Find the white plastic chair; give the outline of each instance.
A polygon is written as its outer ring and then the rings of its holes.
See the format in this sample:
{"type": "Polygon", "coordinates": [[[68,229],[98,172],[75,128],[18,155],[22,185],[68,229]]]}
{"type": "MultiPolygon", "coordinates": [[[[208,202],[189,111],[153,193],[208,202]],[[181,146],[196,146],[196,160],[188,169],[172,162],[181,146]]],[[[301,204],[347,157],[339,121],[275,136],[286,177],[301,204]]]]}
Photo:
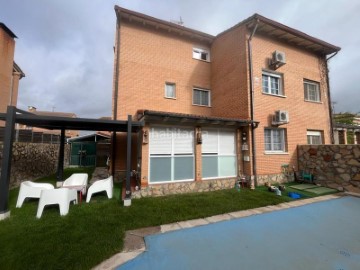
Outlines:
{"type": "Polygon", "coordinates": [[[37,183],[29,181],[25,181],[21,183],[16,206],[18,208],[22,207],[23,203],[26,198],[40,198],[41,191],[44,190],[49,190],[54,189],[54,185],[47,183],[37,183]]]}
{"type": "Polygon", "coordinates": [[[86,194],[86,189],[88,182],[88,174],[86,173],[74,173],[68,178],[64,181],[62,187],[64,188],[68,187],[70,188],[73,186],[83,186],[82,191],[81,189],[82,194],[86,194]]]}
{"type": "Polygon", "coordinates": [[[110,200],[113,196],[113,176],[111,176],[107,178],[102,180],[99,180],[95,182],[89,187],[86,200],[87,204],[89,202],[93,194],[96,193],[104,191],[106,191],[108,197],[110,200]]]}
{"type": "Polygon", "coordinates": [[[58,188],[60,189],[46,190],[41,191],[41,194],[38,206],[36,218],[41,218],[43,211],[44,207],[47,205],[57,204],[59,205],[60,213],[61,216],[67,215],[69,210],[69,206],[72,201],[74,201],[74,204],[77,204],[77,191],[72,189],[62,188],[58,188]]]}

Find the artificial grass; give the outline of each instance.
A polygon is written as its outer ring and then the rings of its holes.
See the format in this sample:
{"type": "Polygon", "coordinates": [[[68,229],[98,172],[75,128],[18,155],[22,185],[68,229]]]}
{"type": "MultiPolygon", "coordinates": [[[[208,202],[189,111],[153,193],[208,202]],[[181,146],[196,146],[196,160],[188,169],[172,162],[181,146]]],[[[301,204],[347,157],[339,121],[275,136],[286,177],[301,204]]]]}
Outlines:
{"type": "Polygon", "coordinates": [[[292,185],[291,188],[299,190],[304,190],[312,188],[316,188],[317,186],[313,184],[298,184],[296,185],[292,185]]]}
{"type": "MultiPolygon", "coordinates": [[[[46,207],[40,220],[35,217],[38,203],[37,199],[25,202],[22,208],[18,209],[15,206],[18,193],[18,188],[10,191],[11,218],[0,222],[0,269],[90,269],[121,250],[123,246],[123,239],[126,230],[159,225],[185,220],[206,217],[223,213],[242,210],[269,205],[273,205],[293,200],[286,196],[277,196],[273,193],[269,192],[263,186],[255,190],[243,189],[239,192],[234,189],[200,193],[185,194],[151,198],[133,199],[131,207],[124,207],[121,201],[116,198],[109,200],[102,194],[93,197],[90,204],[72,205],[67,216],[60,216],[58,207],[46,207]]],[[[120,195],[120,184],[116,184],[114,192],[120,195]]],[[[53,176],[46,179],[39,179],[43,182],[55,181],[53,176]]],[[[74,169],[66,170],[66,175],[73,173],[74,169]]],[[[75,172],[81,172],[78,168],[75,172]]],[[[86,169],[88,173],[90,169],[86,169]]]]}

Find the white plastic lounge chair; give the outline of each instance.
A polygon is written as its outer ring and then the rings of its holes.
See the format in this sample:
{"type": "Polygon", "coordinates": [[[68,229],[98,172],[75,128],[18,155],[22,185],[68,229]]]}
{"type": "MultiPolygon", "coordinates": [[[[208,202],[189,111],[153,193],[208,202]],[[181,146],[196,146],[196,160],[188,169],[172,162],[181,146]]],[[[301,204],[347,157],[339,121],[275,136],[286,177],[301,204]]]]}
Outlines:
{"type": "Polygon", "coordinates": [[[62,187],[64,188],[69,187],[67,188],[80,187],[82,186],[84,188],[78,188],[76,189],[81,191],[83,195],[86,194],[86,189],[88,182],[88,174],[86,173],[74,173],[68,178],[64,181],[62,187]]]}
{"type": "Polygon", "coordinates": [[[54,189],[54,185],[47,183],[37,183],[29,181],[25,181],[21,183],[18,197],[16,207],[18,208],[22,207],[23,201],[27,198],[40,198],[41,191],[43,190],[47,190],[54,189]]]}
{"type": "Polygon", "coordinates": [[[43,211],[43,210],[46,205],[57,204],[59,205],[60,213],[61,216],[67,215],[69,210],[69,206],[72,201],[74,201],[74,204],[77,204],[77,191],[72,189],[62,188],[58,188],[60,189],[46,190],[41,191],[41,194],[37,211],[37,215],[36,216],[37,218],[41,218],[43,211]]]}
{"type": "Polygon", "coordinates": [[[110,200],[113,196],[113,177],[111,176],[107,178],[102,180],[99,180],[93,183],[88,190],[87,195],[86,202],[88,203],[90,200],[93,194],[96,193],[104,191],[106,191],[108,197],[110,200]]]}

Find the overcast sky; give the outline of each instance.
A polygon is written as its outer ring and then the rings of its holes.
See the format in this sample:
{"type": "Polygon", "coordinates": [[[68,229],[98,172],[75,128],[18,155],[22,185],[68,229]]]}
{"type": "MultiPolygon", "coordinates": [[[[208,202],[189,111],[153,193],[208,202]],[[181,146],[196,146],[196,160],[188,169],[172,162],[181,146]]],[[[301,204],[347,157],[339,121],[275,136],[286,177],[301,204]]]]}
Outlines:
{"type": "Polygon", "coordinates": [[[167,21],[183,19],[184,26],[215,35],[227,29],[253,14],[257,13],[335,45],[343,49],[329,62],[331,90],[336,112],[360,112],[360,67],[360,0],[318,0],[314,1],[304,0],[199,0],[195,1],[189,0],[124,0],[120,1],[98,0],[0,0],[0,21],[6,24],[18,37],[16,41],[15,60],[27,76],[20,81],[18,107],[24,109],[31,104],[39,110],[73,112],[80,117],[97,118],[103,116],[111,116],[111,105],[113,66],[113,50],[115,31],[115,19],[114,4],[167,21]]]}

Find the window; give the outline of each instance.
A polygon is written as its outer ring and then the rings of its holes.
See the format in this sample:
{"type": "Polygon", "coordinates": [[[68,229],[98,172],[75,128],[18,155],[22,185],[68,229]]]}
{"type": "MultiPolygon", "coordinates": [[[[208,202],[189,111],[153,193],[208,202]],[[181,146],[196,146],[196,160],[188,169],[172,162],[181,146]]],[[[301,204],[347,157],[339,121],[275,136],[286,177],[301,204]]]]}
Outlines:
{"type": "Polygon", "coordinates": [[[193,91],[193,105],[208,106],[210,106],[210,92],[209,90],[194,88],[193,91]]]}
{"type": "Polygon", "coordinates": [[[322,144],[322,132],[320,131],[309,131],[308,129],[307,134],[307,143],[313,145],[317,145],[322,144]]]}
{"type": "Polygon", "coordinates": [[[150,183],[168,182],[172,181],[187,180],[194,180],[194,134],[193,129],[180,128],[153,127],[150,131],[149,149],[150,155],[149,173],[150,183]]]}
{"type": "Polygon", "coordinates": [[[204,129],[202,132],[202,178],[209,178],[232,177],[237,175],[236,170],[237,166],[236,157],[235,136],[235,132],[231,131],[215,130],[208,130],[204,129]]]}
{"type": "Polygon", "coordinates": [[[176,85],[173,83],[165,83],[165,97],[168,98],[176,98],[176,85]]]}
{"type": "Polygon", "coordinates": [[[193,48],[193,58],[196,59],[205,61],[209,62],[210,60],[210,55],[208,50],[196,48],[193,48]]]}
{"type": "Polygon", "coordinates": [[[304,94],[305,100],[309,101],[320,102],[321,100],[319,87],[319,83],[315,82],[307,81],[305,79],[304,84],[304,94]]]}
{"type": "Polygon", "coordinates": [[[285,152],[285,129],[278,129],[280,128],[274,129],[266,128],[265,131],[265,151],[274,152],[285,152]]]}
{"type": "Polygon", "coordinates": [[[262,77],[262,89],[263,93],[275,95],[283,95],[281,80],[281,76],[280,75],[271,73],[263,72],[262,77]]]}

